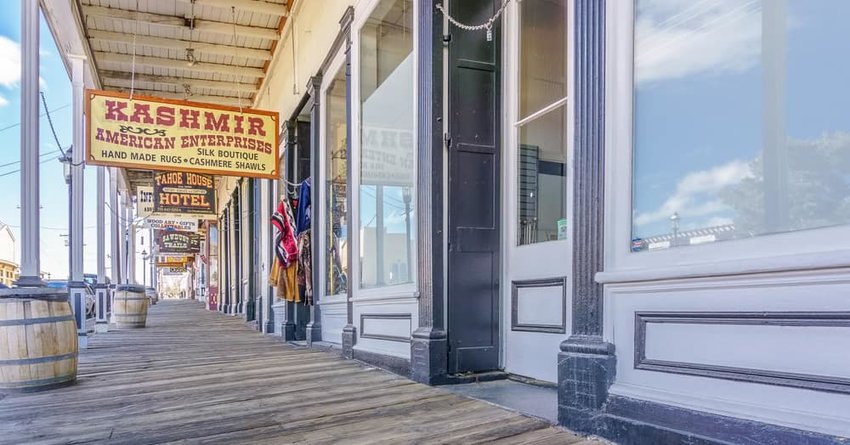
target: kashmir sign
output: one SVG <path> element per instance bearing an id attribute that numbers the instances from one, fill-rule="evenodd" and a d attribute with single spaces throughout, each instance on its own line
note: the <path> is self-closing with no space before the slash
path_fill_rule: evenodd
<path id="1" fill-rule="evenodd" d="M 414 134 L 411 130 L 373 127 L 364 126 L 362 136 L 361 183 L 365 185 L 413 186 L 415 182 L 415 165 Z"/>
<path id="2" fill-rule="evenodd" d="M 155 174 L 154 181 L 154 213 L 189 214 L 216 214 L 215 190 L 213 176 L 188 172 L 164 172 Z"/>
<path id="3" fill-rule="evenodd" d="M 193 172 L 234 176 L 278 179 L 278 159 L 279 113 L 133 95 L 132 101 L 126 93 L 95 90 L 86 90 L 86 160 L 87 164 L 117 167 Z"/>

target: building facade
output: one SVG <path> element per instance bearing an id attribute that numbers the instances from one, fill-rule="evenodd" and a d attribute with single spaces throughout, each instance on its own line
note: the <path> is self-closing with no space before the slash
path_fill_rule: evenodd
<path id="1" fill-rule="evenodd" d="M 260 321 L 257 327 L 295 341 L 337 345 L 346 354 L 434 385 L 509 376 L 559 388 L 559 415 L 563 425 L 628 443 L 774 441 L 828 443 L 850 432 L 845 390 L 848 362 L 834 353 L 846 339 L 846 305 L 839 297 L 847 282 L 846 223 L 841 193 L 807 194 L 816 184 L 807 179 L 823 173 L 840 189 L 847 165 L 841 162 L 844 124 L 833 124 L 828 110 L 807 118 L 792 109 L 826 106 L 827 96 L 801 98 L 817 68 L 801 69 L 805 53 L 830 44 L 816 29 L 842 33 L 827 17 L 844 7 L 834 2 L 817 9 L 802 2 L 756 2 L 743 8 L 720 2 L 700 6 L 685 2 L 526 1 L 502 3 L 494 0 L 450 2 L 375 0 L 322 6 L 323 15 L 306 3 L 295 9 L 294 41 L 294 64 L 286 57 L 273 83 L 285 92 L 257 102 L 292 117 L 282 128 L 282 179 L 274 183 L 243 180 L 223 193 L 233 197 L 223 215 L 224 258 L 242 255 L 225 278 L 233 301 L 254 302 L 255 309 L 234 309 Z M 262 276 L 273 260 L 269 248 L 248 254 L 241 246 L 270 245 L 273 235 L 266 224 L 279 198 L 297 194 L 306 179 L 311 178 L 313 305 L 278 301 Z M 723 99 L 701 93 L 703 88 L 750 106 L 734 124 L 689 99 L 690 94 L 717 108 Z M 492 23 L 491 31 L 458 29 L 448 17 L 465 24 Z M 741 35 L 746 52 L 718 35 Z M 808 148 L 813 156 L 803 167 L 796 156 Z M 311 36 L 297 44 L 299 20 Z M 703 48 L 715 58 L 695 60 Z"/>
<path id="2" fill-rule="evenodd" d="M 560 424 L 622 443 L 838 443 L 850 434 L 850 362 L 847 354 L 850 275 L 847 123 L 840 118 L 850 67 L 835 56 L 849 39 L 842 23 L 847 7 L 842 1 L 519 0 L 304 0 L 289 2 L 264 63 L 251 107 L 280 113 L 279 179 L 217 177 L 217 219 L 205 223 L 205 244 L 193 263 L 196 294 L 210 309 L 243 318 L 261 332 L 308 345 L 336 348 L 345 356 L 380 366 L 426 384 L 449 384 L 509 377 L 558 389 Z M 133 175 L 120 177 L 125 211 L 132 214 Z M 298 259 L 281 264 L 287 238 L 298 245 Z"/>

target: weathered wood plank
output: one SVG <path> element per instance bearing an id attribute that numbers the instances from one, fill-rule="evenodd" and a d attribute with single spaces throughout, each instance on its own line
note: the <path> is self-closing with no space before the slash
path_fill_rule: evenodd
<path id="1" fill-rule="evenodd" d="M 469 443 L 484 442 L 538 444 L 557 443 L 572 444 L 585 439 L 510 411 L 434 388 L 342 358 L 338 354 L 296 347 L 253 331 L 240 319 L 204 310 L 198 303 L 189 301 L 164 301 L 150 308 L 147 329 L 112 330 L 92 337 L 89 349 L 81 354 L 77 385 L 40 394 L 0 394 L 0 444 L 120 443 L 133 444 L 177 443 Z"/>

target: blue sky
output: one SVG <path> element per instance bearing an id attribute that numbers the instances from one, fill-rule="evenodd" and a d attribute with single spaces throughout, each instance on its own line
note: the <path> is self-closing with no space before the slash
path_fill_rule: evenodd
<path id="1" fill-rule="evenodd" d="M 0 221 L 11 226 L 18 240 L 18 251 L 14 260 L 20 263 L 20 175 L 16 171 L 20 166 L 20 65 L 19 52 L 21 12 L 19 1 L 4 2 L 4 12 L 0 17 L 0 139 L 4 142 L 0 149 L 0 165 L 11 164 L 0 168 L 0 189 L 5 197 L 4 205 L 0 207 Z M 63 168 L 57 158 L 59 153 L 46 116 L 40 119 L 40 150 L 42 154 L 41 175 L 41 268 L 55 278 L 66 278 L 68 270 L 68 252 L 63 235 L 68 233 L 68 212 L 67 187 L 64 181 Z M 45 93 L 48 107 L 51 113 L 59 141 L 64 148 L 72 144 L 71 123 L 71 100 L 72 96 L 68 74 L 43 17 L 40 26 L 41 89 Z M 85 272 L 96 273 L 95 204 L 96 173 L 94 168 L 87 168 L 85 176 L 86 196 L 85 227 Z"/>
<path id="2" fill-rule="evenodd" d="M 680 0 L 641 0 L 639 6 L 643 19 L 637 22 L 639 57 L 644 57 L 644 65 L 638 61 L 635 123 L 634 198 L 635 238 L 670 233 L 669 217 L 675 211 L 679 213 L 683 230 L 735 222 L 735 213 L 717 197 L 723 186 L 733 185 L 750 174 L 749 164 L 762 150 L 763 137 L 764 81 L 768 76 L 762 65 L 762 2 L 733 0 L 688 3 Z M 850 13 L 850 2 L 790 0 L 786 3 L 785 85 L 782 91 L 785 101 L 784 133 L 791 140 L 815 140 L 834 133 L 850 131 L 846 110 L 850 95 L 846 80 L 850 75 L 850 62 L 840 55 L 850 39 L 850 32 L 845 19 Z"/>

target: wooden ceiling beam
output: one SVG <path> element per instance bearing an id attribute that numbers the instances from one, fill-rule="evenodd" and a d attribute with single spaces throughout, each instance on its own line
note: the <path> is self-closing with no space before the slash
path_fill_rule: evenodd
<path id="1" fill-rule="evenodd" d="M 271 60 L 272 56 L 268 50 L 264 50 L 203 42 L 194 42 L 185 40 L 137 35 L 135 41 L 136 46 L 143 46 L 176 50 L 185 52 L 189 48 L 193 48 L 195 55 L 204 54 L 243 57 L 265 61 Z M 90 30 L 88 34 L 91 41 L 123 43 L 130 45 L 134 44 L 134 36 L 131 34 L 116 32 L 96 30 Z"/>
<path id="2" fill-rule="evenodd" d="M 288 16 L 288 10 L 285 4 L 275 3 L 259 0 L 195 0 L 196 6 L 206 6 L 220 8 L 230 11 L 231 7 L 235 7 L 237 11 L 247 11 L 281 17 Z M 192 0 L 177 0 L 183 3 L 191 4 Z"/>
<path id="3" fill-rule="evenodd" d="M 103 77 L 103 86 L 111 88 L 119 88 L 129 90 L 132 84 L 132 81 L 124 79 L 107 78 Z M 236 99 L 240 98 L 244 100 L 251 99 L 253 92 L 247 92 L 216 90 L 219 92 L 210 95 L 234 98 Z M 183 91 L 184 85 L 172 85 L 180 89 L 178 92 L 160 90 L 159 87 L 167 84 L 156 84 L 156 88 L 147 90 L 156 91 L 163 93 L 185 95 L 188 94 Z M 186 83 L 190 87 L 188 95 L 198 94 L 202 94 L 199 87 L 190 83 Z M 137 89 L 140 84 L 137 83 Z"/>
<path id="4" fill-rule="evenodd" d="M 240 100 L 232 97 L 209 95 L 187 95 L 179 93 L 173 93 L 154 90 L 140 89 L 136 88 L 133 93 L 140 96 L 148 96 L 169 99 L 183 100 L 202 103 L 216 104 L 225 106 L 236 107 L 240 107 Z M 252 100 L 248 98 L 241 98 L 241 106 L 244 108 L 251 108 Z M 111 88 L 110 90 L 129 93 L 130 88 Z"/>
<path id="5" fill-rule="evenodd" d="M 262 78 L 265 74 L 261 68 L 247 67 L 225 64 L 218 64 L 198 62 L 190 66 L 187 61 L 174 59 L 144 56 L 135 56 L 135 63 L 136 67 L 148 66 L 161 68 L 182 70 L 188 72 L 220 74 L 225 74 L 247 79 L 257 79 Z M 103 52 L 95 52 L 94 55 L 96 61 L 101 69 L 103 63 L 117 63 L 130 65 L 134 63 L 132 55 Z"/>
<path id="6" fill-rule="evenodd" d="M 187 84 L 193 88 L 205 88 L 231 94 L 237 97 L 239 93 L 253 94 L 257 93 L 257 86 L 253 83 L 242 83 L 215 81 L 196 79 L 185 77 L 175 77 L 155 75 L 141 74 L 137 73 L 134 80 L 158 84 L 174 86 L 180 88 Z M 102 70 L 99 74 L 107 85 L 121 87 L 125 86 L 129 87 L 132 77 L 132 72 Z"/>
<path id="7" fill-rule="evenodd" d="M 189 29 L 187 18 L 176 16 L 160 14 L 144 13 L 131 10 L 96 6 L 83 6 L 83 15 L 88 16 L 95 16 L 107 19 L 118 20 L 183 29 Z M 206 32 L 229 36 L 233 36 L 234 32 L 239 36 L 260 38 L 275 41 L 280 38 L 277 29 L 237 25 L 226 22 L 219 22 L 195 18 L 194 23 L 194 29 L 199 32 Z"/>

